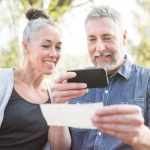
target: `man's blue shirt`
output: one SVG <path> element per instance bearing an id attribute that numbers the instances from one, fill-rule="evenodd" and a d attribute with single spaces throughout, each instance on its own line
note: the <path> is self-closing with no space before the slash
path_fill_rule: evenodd
<path id="1" fill-rule="evenodd" d="M 129 61 L 128 57 L 126 55 L 126 59 L 124 63 L 118 71 L 118 72 L 109 77 L 109 84 L 107 87 L 103 88 L 91 88 L 88 93 L 81 97 L 70 101 L 69 103 L 72 104 L 83 104 L 88 103 L 103 102 L 104 107 L 105 106 L 117 104 L 124 104 L 137 105 L 141 107 L 146 126 L 150 127 L 150 69 L 146 68 L 133 64 Z M 70 128 L 69 128 L 71 136 L 72 142 L 72 150 L 133 150 L 133 148 L 129 145 L 127 145 L 120 140 L 118 139 L 103 133 L 101 131 L 97 130 Z"/>

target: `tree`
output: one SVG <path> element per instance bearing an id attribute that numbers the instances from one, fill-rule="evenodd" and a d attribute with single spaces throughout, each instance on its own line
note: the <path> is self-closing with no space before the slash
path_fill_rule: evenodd
<path id="1" fill-rule="evenodd" d="M 16 69 L 19 65 L 20 52 L 21 48 L 19 43 L 19 39 L 18 35 L 20 27 L 20 23 L 19 21 L 22 17 L 22 12 L 21 14 L 22 9 L 20 8 L 16 9 L 17 6 L 19 6 L 19 2 L 15 0 L 16 1 L 7 1 L 1 0 L 0 3 L 3 7 L 1 7 L 1 18 L 0 29 L 1 31 L 6 30 L 8 31 L 9 36 L 7 36 L 7 38 L 5 34 L 5 37 L 3 40 L 5 40 L 6 37 L 8 40 L 7 45 L 1 46 L 0 56 L 1 64 L 0 62 L 0 67 L 16 67 Z"/>
<path id="2" fill-rule="evenodd" d="M 133 45 L 131 41 L 130 40 L 130 44 L 132 52 L 132 53 L 135 57 L 135 62 L 138 64 L 143 65 L 149 67 L 150 67 L 150 0 L 136 0 L 139 6 L 138 11 L 134 14 L 135 18 L 135 26 L 137 30 L 137 38 L 139 38 L 139 42 L 140 41 L 138 45 Z M 141 15 L 142 13 L 142 17 Z"/>
<path id="3" fill-rule="evenodd" d="M 23 0 L 17 1 L 19 0 L 10 0 L 8 1 L 4 0 L 0 0 L 0 6 L 4 7 L 1 7 L 0 24 L 0 31 L 4 30 L 4 28 L 8 30 L 10 37 L 8 39 L 7 45 L 1 46 L 0 51 L 0 58 L 1 62 L 0 63 L 0 67 L 12 67 L 17 68 L 20 66 L 20 62 L 22 59 L 21 54 L 20 56 L 22 50 L 20 42 L 21 37 L 19 37 L 20 29 L 23 25 L 24 27 L 27 22 L 27 19 L 25 22 L 25 13 L 28 9 L 32 7 L 36 7 L 44 9 L 49 13 L 50 17 L 54 19 L 55 20 L 60 21 L 63 15 L 67 12 L 72 9 L 86 4 L 87 3 L 92 2 L 92 0 L 87 0 L 86 2 L 78 4 L 79 5 L 73 5 L 73 0 L 50 0 L 50 3 L 47 9 L 44 8 L 44 0 Z M 67 66 L 69 68 L 68 64 L 72 64 L 72 62 L 78 62 L 77 58 L 80 58 L 76 56 L 76 60 L 74 59 L 68 59 L 69 62 L 66 62 L 64 58 L 66 65 L 64 66 L 64 70 L 67 70 Z M 85 67 L 87 63 L 85 61 L 81 61 L 83 62 L 82 66 Z M 86 59 L 86 57 L 82 55 L 82 59 Z"/>

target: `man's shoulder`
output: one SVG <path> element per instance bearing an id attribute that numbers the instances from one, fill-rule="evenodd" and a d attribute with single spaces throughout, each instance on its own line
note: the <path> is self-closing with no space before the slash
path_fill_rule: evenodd
<path id="1" fill-rule="evenodd" d="M 148 72 L 146 73 L 150 72 L 150 68 L 148 68 L 148 67 L 136 64 L 133 64 L 132 67 L 133 70 L 139 71 Z"/>

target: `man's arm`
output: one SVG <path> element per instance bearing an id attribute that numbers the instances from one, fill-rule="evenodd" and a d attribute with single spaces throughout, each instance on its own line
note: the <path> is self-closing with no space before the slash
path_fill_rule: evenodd
<path id="1" fill-rule="evenodd" d="M 88 91 L 86 83 L 67 83 L 67 80 L 75 77 L 76 75 L 76 73 L 74 72 L 67 72 L 63 74 L 56 78 L 52 84 L 51 89 L 51 99 L 52 103 L 62 103 L 60 104 L 64 103 L 64 104 L 68 102 L 68 101 L 78 97 L 82 96 L 86 93 L 88 92 Z"/>
<path id="2" fill-rule="evenodd" d="M 76 76 L 76 74 L 72 72 L 68 72 L 60 76 L 56 79 L 54 81 L 51 87 L 51 102 L 56 104 L 59 103 L 63 103 L 65 104 L 70 100 L 81 96 L 88 92 L 87 85 L 83 83 L 67 83 L 67 80 Z M 50 126 L 48 138 L 51 148 L 51 150 L 70 150 L 71 148 L 71 138 L 70 133 L 68 127 L 54 126 Z"/>
<path id="3" fill-rule="evenodd" d="M 49 133 L 48 138 L 51 148 L 51 150 L 70 150 L 71 148 L 71 139 L 68 127 L 61 127 L 55 126 L 51 126 L 49 130 Z"/>
<path id="4" fill-rule="evenodd" d="M 133 144 L 134 145 L 132 145 L 135 150 L 150 150 L 150 130 L 147 126 L 143 125 L 143 129 L 140 133 L 140 136 L 138 142 Z"/>
<path id="5" fill-rule="evenodd" d="M 101 109 L 97 110 L 97 111 L 93 117 L 92 119 L 93 123 L 98 129 L 106 134 L 108 134 L 123 141 L 125 143 L 132 146 L 135 150 L 150 150 L 150 129 L 146 126 L 144 124 L 144 119 L 142 115 L 142 112 L 140 107 L 135 105 L 114 105 L 110 106 L 106 106 Z"/>

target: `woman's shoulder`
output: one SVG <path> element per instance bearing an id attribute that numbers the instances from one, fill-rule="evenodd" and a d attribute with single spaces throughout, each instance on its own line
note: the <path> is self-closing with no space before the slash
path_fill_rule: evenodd
<path id="1" fill-rule="evenodd" d="M 9 72 L 13 71 L 13 68 L 0 68 L 0 72 Z"/>
<path id="2" fill-rule="evenodd" d="M 14 77 L 13 68 L 0 68 L 0 79 L 9 78 L 13 78 Z"/>

